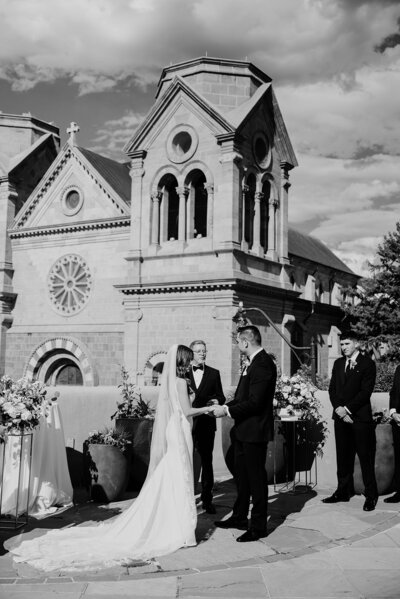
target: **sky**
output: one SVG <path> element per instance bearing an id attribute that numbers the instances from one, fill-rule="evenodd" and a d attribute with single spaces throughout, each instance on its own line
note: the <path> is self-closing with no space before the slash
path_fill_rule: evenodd
<path id="1" fill-rule="evenodd" d="M 66 129 L 72 120 L 80 125 L 77 144 L 122 161 L 127 159 L 121 150 L 153 103 L 162 67 L 200 56 L 209 56 L 250 61 L 270 76 L 299 164 L 291 173 L 289 217 L 291 225 L 320 239 L 357 273 L 368 275 L 368 262 L 374 259 L 377 246 L 400 218 L 400 0 L 233 0 L 67 0 L 0 0 L 0 111 L 16 114 L 27 112 L 60 127 L 62 143 L 67 139 Z"/>

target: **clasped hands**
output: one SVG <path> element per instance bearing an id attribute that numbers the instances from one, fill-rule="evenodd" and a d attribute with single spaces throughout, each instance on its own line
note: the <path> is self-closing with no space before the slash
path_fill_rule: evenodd
<path id="1" fill-rule="evenodd" d="M 335 413 L 345 422 L 351 424 L 353 423 L 353 421 L 346 409 L 342 406 L 339 406 L 339 407 L 335 409 Z"/>
<path id="2" fill-rule="evenodd" d="M 224 407 L 219 404 L 218 400 L 214 399 L 212 399 L 207 404 L 210 408 L 210 410 L 206 413 L 211 416 L 218 418 L 225 416 L 226 416 L 226 411 Z"/>

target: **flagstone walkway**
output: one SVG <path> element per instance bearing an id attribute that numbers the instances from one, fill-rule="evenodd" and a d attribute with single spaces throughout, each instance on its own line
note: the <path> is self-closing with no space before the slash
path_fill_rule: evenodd
<path id="1" fill-rule="evenodd" d="M 3 550 L 0 556 L 0 599 L 40 598 L 91 599 L 110 597 L 123 598 L 179 598 L 194 599 L 200 597 L 211 599 L 218 597 L 241 598 L 297 598 L 400 599 L 400 504 L 385 504 L 381 497 L 374 512 L 362 512 L 363 497 L 355 497 L 348 503 L 325 505 L 320 500 L 332 491 L 324 488 L 303 493 L 280 493 L 270 488 L 269 537 L 253 543 L 239 544 L 235 540 L 241 531 L 216 529 L 213 521 L 228 516 L 236 491 L 231 479 L 217 483 L 215 500 L 218 510 L 217 516 L 209 516 L 199 509 L 197 533 L 198 545 L 148 562 L 137 562 L 96 572 L 71 574 L 60 571 L 49 576 L 26 565 L 14 565 L 11 556 Z M 42 520 L 31 520 L 27 529 L 37 536 L 47 530 L 74 524 L 92 524 L 112 517 L 129 507 L 131 499 L 127 499 L 107 505 L 81 503 L 70 509 Z M 2 541 L 16 533 L 1 531 Z"/>

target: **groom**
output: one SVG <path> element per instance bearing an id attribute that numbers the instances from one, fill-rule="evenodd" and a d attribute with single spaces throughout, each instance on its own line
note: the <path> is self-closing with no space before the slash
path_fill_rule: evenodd
<path id="1" fill-rule="evenodd" d="M 214 413 L 216 417 L 228 416 L 234 419 L 233 436 L 234 440 L 234 465 L 237 490 L 237 498 L 233 507 L 233 515 L 226 520 L 214 523 L 221 528 L 234 528 L 247 531 L 236 539 L 239 542 L 255 541 L 267 535 L 268 482 L 265 467 L 268 441 L 272 439 L 274 427 L 273 404 L 277 373 L 274 362 L 261 346 L 261 335 L 257 327 L 249 325 L 238 329 L 237 341 L 240 352 L 247 357 L 247 365 L 243 371 L 233 401 L 227 405 L 214 407 Z M 249 528 L 247 521 L 251 498 L 252 506 Z"/>

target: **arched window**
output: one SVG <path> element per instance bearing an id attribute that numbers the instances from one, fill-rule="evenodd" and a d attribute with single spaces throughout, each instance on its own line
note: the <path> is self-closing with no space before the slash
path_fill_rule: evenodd
<path id="1" fill-rule="evenodd" d="M 268 249 L 268 242 L 269 214 L 269 204 L 271 192 L 271 185 L 269 181 L 264 181 L 262 188 L 263 197 L 261 203 L 261 224 L 260 239 L 261 245 L 265 254 Z"/>
<path id="2" fill-rule="evenodd" d="M 248 249 L 251 249 L 253 245 L 254 206 L 254 198 L 256 187 L 256 179 L 254 174 L 250 174 L 246 182 L 247 186 L 244 199 L 245 203 L 244 217 L 245 221 L 244 226 L 244 239 L 247 244 Z"/>
<path id="3" fill-rule="evenodd" d="M 204 185 L 207 182 L 204 174 L 201 170 L 196 170 L 191 173 L 190 184 L 190 188 L 191 208 L 193 216 L 193 229 L 190 222 L 189 226 L 189 230 L 194 232 L 192 234 L 194 238 L 201 238 L 207 236 L 208 195 Z"/>
<path id="4" fill-rule="evenodd" d="M 304 347 L 304 339 L 303 330 L 298 323 L 294 322 L 291 332 L 291 342 L 293 346 L 300 347 Z M 291 375 L 295 374 L 298 370 L 304 360 L 304 350 L 295 350 L 296 354 L 291 350 L 290 371 Z"/>
<path id="5" fill-rule="evenodd" d="M 179 224 L 179 197 L 177 191 L 178 182 L 174 176 L 170 174 L 166 174 L 160 181 L 158 187 L 162 191 L 161 210 L 161 219 L 160 226 L 161 232 L 160 239 L 164 241 L 178 240 Z"/>
<path id="6" fill-rule="evenodd" d="M 152 385 L 157 386 L 162 383 L 161 382 L 161 375 L 163 371 L 164 363 L 165 362 L 159 362 L 153 367 L 152 372 Z"/>

